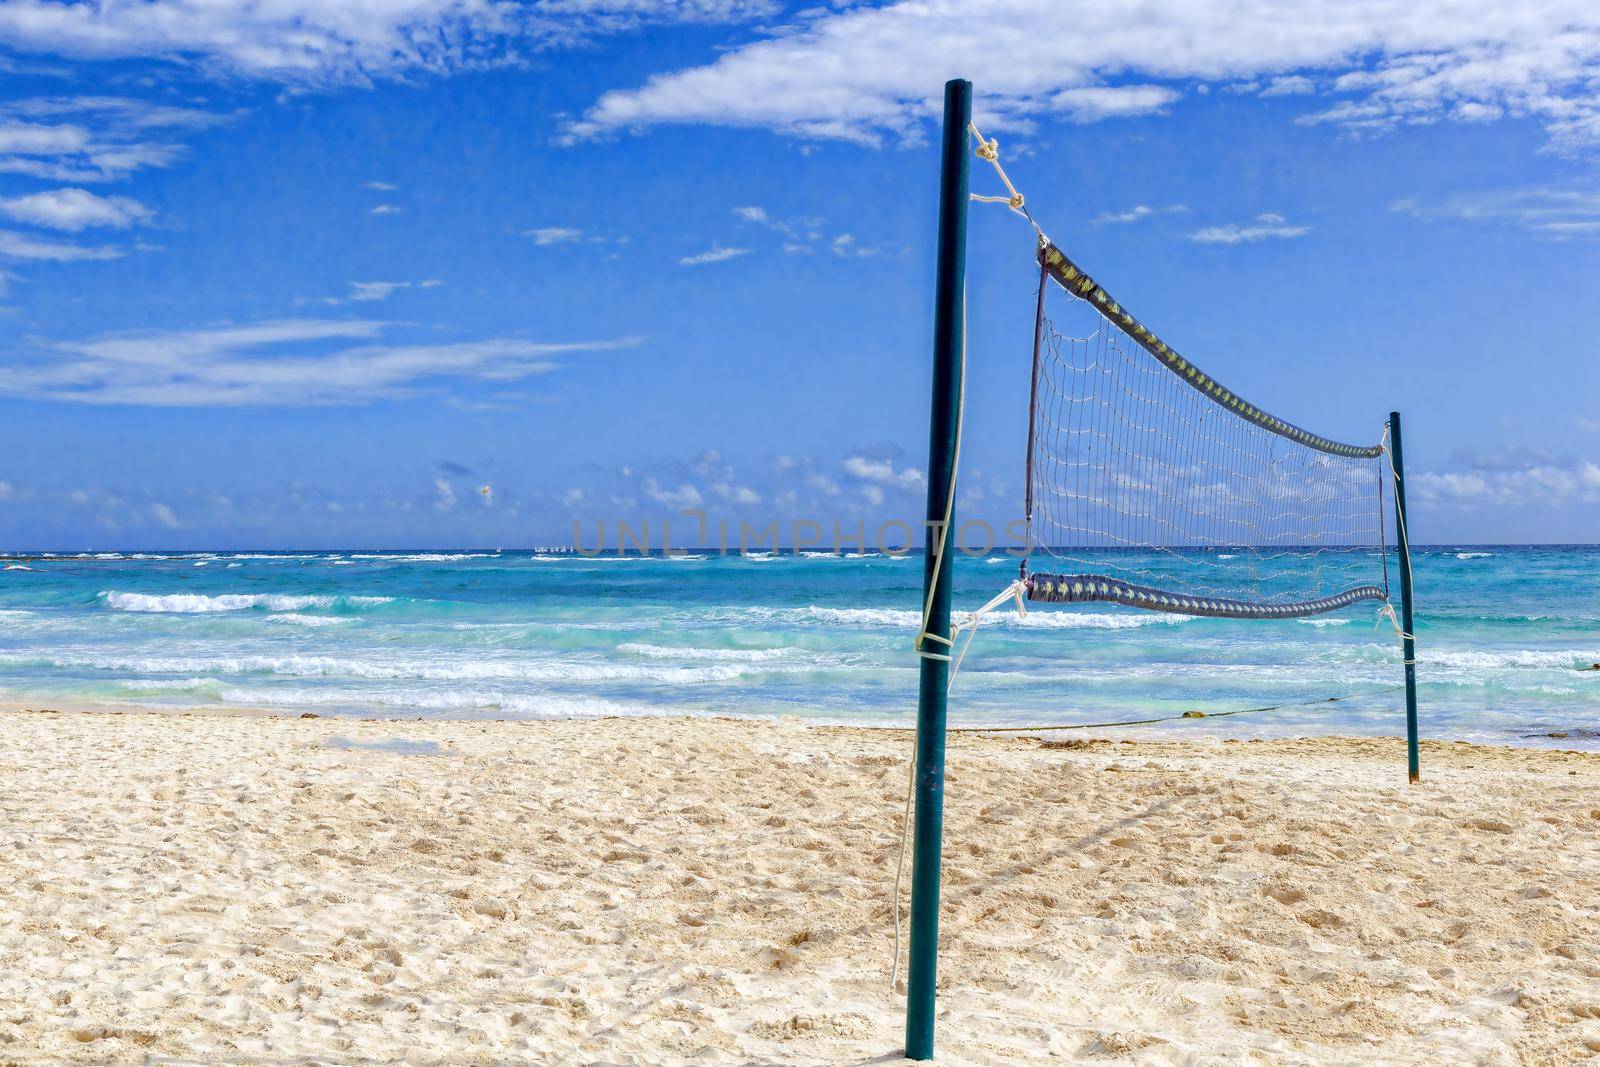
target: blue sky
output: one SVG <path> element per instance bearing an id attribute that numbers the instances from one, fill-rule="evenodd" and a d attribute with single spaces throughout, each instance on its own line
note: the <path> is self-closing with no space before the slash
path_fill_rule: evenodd
<path id="1" fill-rule="evenodd" d="M 972 77 L 982 124 L 1047 231 L 1164 337 L 1253 402 L 1328 436 L 1373 441 L 1392 406 L 1404 411 L 1418 541 L 1600 541 L 1600 18 L 1590 5 L 1551 3 L 1532 14 L 1486 3 L 1265 4 L 1244 15 L 1212 1 L 1159 4 L 1119 22 L 1112 7 L 1041 0 L 794 7 L 764 0 L 564 0 L 539 4 L 422 0 L 207 6 L 191 0 L 112 5 L 6 0 L 0 22 L 0 548 L 531 545 L 569 541 L 573 518 L 659 518 L 693 506 L 733 521 L 797 517 L 854 523 L 920 515 L 926 431 L 938 99 L 946 76 Z M 1019 508 L 1034 271 L 1030 233 L 1001 207 L 973 206 L 965 513 L 1004 520 Z"/>

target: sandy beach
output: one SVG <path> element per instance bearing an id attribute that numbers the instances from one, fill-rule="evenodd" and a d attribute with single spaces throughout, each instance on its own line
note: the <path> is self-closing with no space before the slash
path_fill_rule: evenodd
<path id="1" fill-rule="evenodd" d="M 893 1063 L 901 1043 L 901 998 L 890 989 L 891 897 L 909 734 L 778 722 L 646 719 L 552 722 L 392 722 L 182 714 L 10 712 L 0 736 L 0 1062 Z M 1401 743 L 1384 740 L 1114 742 L 961 735 L 950 740 L 939 1060 L 946 1063 L 1570 1063 L 1600 1051 L 1600 755 L 1431 743 L 1423 749 L 1424 784 L 1406 787 Z"/>

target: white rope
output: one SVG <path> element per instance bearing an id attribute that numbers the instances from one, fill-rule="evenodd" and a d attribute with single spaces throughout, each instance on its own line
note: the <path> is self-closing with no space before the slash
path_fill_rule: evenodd
<path id="1" fill-rule="evenodd" d="M 1048 243 L 1048 238 L 1032 217 L 1025 205 L 1025 198 L 1016 188 L 1009 178 L 999 160 L 999 144 L 997 140 L 986 140 L 975 125 L 969 121 L 968 129 L 977 140 L 976 156 L 990 163 L 1007 190 L 1008 196 L 992 196 L 973 193 L 968 195 L 973 202 L 1006 204 L 1010 210 L 1026 219 L 1035 232 L 1041 243 Z"/>
<path id="2" fill-rule="evenodd" d="M 1014 600 L 1018 608 L 1019 616 L 1027 616 L 1026 601 L 1027 586 L 1025 582 L 1018 580 L 1013 582 L 991 600 L 969 615 L 952 629 L 952 638 L 958 637 L 962 630 L 968 630 L 968 635 L 960 653 L 953 662 L 950 677 L 950 685 L 953 687 L 962 662 L 982 621 L 983 616 L 997 609 L 1009 600 Z"/>

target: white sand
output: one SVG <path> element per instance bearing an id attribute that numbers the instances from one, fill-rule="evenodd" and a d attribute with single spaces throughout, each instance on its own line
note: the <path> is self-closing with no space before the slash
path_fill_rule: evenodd
<path id="1" fill-rule="evenodd" d="M 722 721 L 631 720 L 549 723 L 393 723 L 183 715 L 35 714 L 0 713 L 0 1064 L 58 1061 L 742 1063 L 884 1063 L 901 1047 L 902 1001 L 885 987 L 891 940 L 888 899 L 905 778 L 906 734 Z M 940 1050 L 942 1063 L 1524 1063 L 1572 1063 L 1600 1051 L 1600 756 L 1429 744 L 1421 787 L 1405 786 L 1402 747 L 1394 741 L 1100 744 L 1072 747 L 964 736 L 950 740 Z M 329 747 L 336 738 L 436 742 L 438 756 Z"/>

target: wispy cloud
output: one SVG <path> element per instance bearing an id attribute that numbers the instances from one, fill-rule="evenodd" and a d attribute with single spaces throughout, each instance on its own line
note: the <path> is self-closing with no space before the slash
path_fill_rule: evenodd
<path id="1" fill-rule="evenodd" d="M 704 501 L 703 495 L 695 485 L 688 483 L 683 483 L 675 487 L 663 487 L 653 478 L 644 480 L 642 490 L 646 496 L 657 503 L 670 508 L 678 509 L 699 507 Z"/>
<path id="2" fill-rule="evenodd" d="M 396 345 L 376 343 L 389 324 L 371 320 L 298 319 L 192 330 L 115 334 L 83 341 L 46 344 L 34 357 L 7 356 L 0 379 L 0 394 L 67 402 L 164 406 L 335 405 L 417 396 L 452 382 L 509 382 L 557 370 L 561 355 L 612 350 L 636 344 L 636 338 L 556 344 L 499 338 L 446 344 Z M 339 341 L 367 341 L 372 343 L 327 346 Z"/>
<path id="3" fill-rule="evenodd" d="M 14 219 L 36 226 L 72 232 L 77 232 L 90 227 L 122 228 L 151 218 L 152 212 L 137 201 L 124 197 L 101 197 L 80 188 L 64 188 L 7 199 L 0 198 L 0 211 Z"/>
<path id="4" fill-rule="evenodd" d="M 443 73 L 518 63 L 531 51 L 583 42 L 597 36 L 664 22 L 719 22 L 764 17 L 778 10 L 774 0 L 567 0 L 533 4 L 496 0 L 417 0 L 376 4 L 363 0 L 279 0 L 273 3 L 196 3 L 191 0 L 141 0 L 133 5 L 100 0 L 64 4 L 53 0 L 9 0 L 0 7 L 0 40 L 20 52 L 39 52 L 84 59 L 145 57 L 183 62 L 217 75 L 262 77 L 303 84 L 359 83 L 416 72 Z"/>
<path id="5" fill-rule="evenodd" d="M 1415 497 L 1428 507 L 1480 507 L 1486 506 L 1521 507 L 1547 505 L 1600 504 L 1600 465 L 1591 460 L 1564 459 L 1545 463 L 1530 463 L 1509 468 L 1483 468 L 1460 471 L 1422 472 L 1409 478 Z"/>
<path id="6" fill-rule="evenodd" d="M 1310 226 L 1290 224 L 1282 215 L 1266 213 L 1256 216 L 1252 222 L 1244 224 L 1229 224 L 1203 228 L 1188 234 L 1189 239 L 1198 243 L 1211 244 L 1234 245 L 1272 239 L 1282 239 L 1298 237 L 1310 232 Z"/>
<path id="7" fill-rule="evenodd" d="M 368 303 L 386 300 L 399 291 L 412 288 L 423 289 L 434 288 L 444 284 L 440 279 L 430 278 L 419 282 L 401 281 L 375 281 L 371 282 L 351 281 L 348 294 L 342 298 L 326 298 L 321 302 L 330 306 L 337 306 L 354 303 Z"/>
<path id="8" fill-rule="evenodd" d="M 847 457 L 841 464 L 842 470 L 851 477 L 862 481 L 904 490 L 920 490 L 925 484 L 924 474 L 919 468 L 911 467 L 896 470 L 892 461 L 886 459 L 874 458 L 857 454 Z"/>
<path id="9" fill-rule="evenodd" d="M 1301 75 L 1284 75 L 1272 78 L 1259 94 L 1264 97 L 1303 95 L 1313 94 L 1316 90 L 1315 83 L 1308 77 Z"/>
<path id="10" fill-rule="evenodd" d="M 375 206 L 371 209 L 370 213 L 376 215 L 387 215 L 400 213 L 402 209 L 396 205 L 390 204 L 380 204 Z"/>
<path id="11" fill-rule="evenodd" d="M 1011 0 L 1001 18 L 971 0 L 901 0 L 885 4 L 817 5 L 795 16 L 786 31 L 727 51 L 711 63 L 653 75 L 636 87 L 606 92 L 568 131 L 578 138 L 662 123 L 709 123 L 770 128 L 805 137 L 869 142 L 922 140 L 939 113 L 939 84 L 957 71 L 982 87 L 977 118 L 982 129 L 1026 129 L 1041 117 L 1056 115 L 1083 121 L 1147 114 L 1174 106 L 1182 93 L 1201 87 L 1247 84 L 1269 96 L 1302 96 L 1329 105 L 1307 119 L 1358 129 L 1387 129 L 1410 123 L 1520 116 L 1543 122 L 1558 148 L 1600 143 L 1600 25 L 1588 0 L 1563 0 L 1511 7 L 1492 0 L 1379 0 L 1357 7 L 1331 0 L 1274 0 L 1243 6 L 1222 0 L 1140 5 L 1062 3 L 1058 0 Z"/>
<path id="12" fill-rule="evenodd" d="M 0 230 L 0 260 L 27 260 L 61 262 L 114 259 L 124 255 L 120 249 L 108 246 L 93 247 L 37 238 L 12 231 Z"/>
<path id="13" fill-rule="evenodd" d="M 1153 207 L 1143 204 L 1138 204 L 1128 211 L 1122 212 L 1106 212 L 1094 217 L 1091 222 L 1097 224 L 1125 224 L 1137 222 L 1162 215 L 1184 213 L 1188 211 L 1187 205 L 1173 205 L 1161 207 Z"/>
<path id="14" fill-rule="evenodd" d="M 704 252 L 683 257 L 679 261 L 681 265 L 690 266 L 704 265 L 722 262 L 748 254 L 751 249 L 736 247 L 725 247 L 715 246 Z"/>
<path id="15" fill-rule="evenodd" d="M 184 154 L 183 145 L 151 138 L 192 132 L 227 122 L 231 116 L 121 97 L 80 95 L 27 98 L 0 104 L 0 173 L 18 173 L 46 180 L 92 183 L 115 181 L 142 169 L 169 166 Z"/>
<path id="16" fill-rule="evenodd" d="M 348 299 L 353 302 L 372 302 L 386 300 L 397 290 L 410 287 L 410 282 L 352 282 L 350 295 Z"/>
<path id="17" fill-rule="evenodd" d="M 1402 199 L 1391 204 L 1392 210 L 1427 220 L 1447 220 L 1517 226 L 1539 236 L 1559 239 L 1600 235 L 1600 192 L 1591 187 L 1568 187 L 1546 186 L 1455 195 L 1431 201 L 1418 198 Z"/>
<path id="18" fill-rule="evenodd" d="M 535 244 L 541 246 L 547 246 L 573 243 L 581 240 L 584 235 L 583 230 L 576 228 L 551 226 L 530 229 L 523 231 L 523 235 L 532 238 Z"/>

